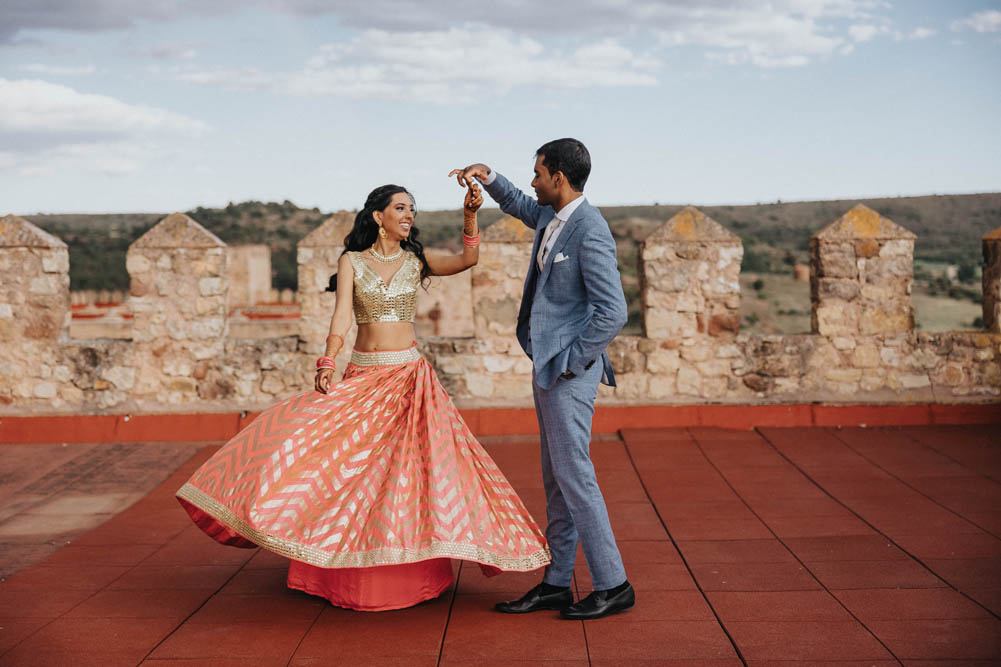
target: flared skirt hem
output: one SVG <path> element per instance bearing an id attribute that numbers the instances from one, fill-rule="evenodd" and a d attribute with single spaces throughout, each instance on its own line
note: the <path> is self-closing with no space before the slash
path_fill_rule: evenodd
<path id="1" fill-rule="evenodd" d="M 451 561 L 447 559 L 434 559 L 410 564 L 359 569 L 353 568 L 327 569 L 319 568 L 295 561 L 290 562 L 286 583 L 289 588 L 324 598 L 337 607 L 366 612 L 386 611 L 407 608 L 439 597 L 455 583 Z"/>
<path id="2" fill-rule="evenodd" d="M 253 544 L 290 559 L 323 568 L 357 568 L 414 563 L 437 558 L 451 558 L 475 562 L 481 565 L 486 573 L 495 574 L 499 571 L 523 572 L 535 570 L 550 564 L 548 545 L 526 556 L 516 556 L 494 553 L 472 544 L 457 542 L 435 542 L 421 549 L 385 547 L 359 552 L 333 553 L 258 530 L 225 506 L 190 483 L 186 483 L 176 494 L 179 500 L 194 521 L 208 534 L 218 541 L 236 546 L 252 546 L 231 540 L 233 533 Z M 225 530 L 212 530 L 199 519 L 198 513 L 206 515 Z"/>

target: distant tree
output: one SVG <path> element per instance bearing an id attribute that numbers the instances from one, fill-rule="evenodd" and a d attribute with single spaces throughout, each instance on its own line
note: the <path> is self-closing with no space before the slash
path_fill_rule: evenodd
<path id="1" fill-rule="evenodd" d="M 765 284 L 761 278 L 757 278 L 752 284 L 753 289 L 760 292 L 764 288 Z"/>
<path id="2" fill-rule="evenodd" d="M 976 268 L 972 262 L 964 262 L 959 265 L 957 275 L 958 281 L 962 283 L 971 282 L 976 276 Z"/>
<path id="3" fill-rule="evenodd" d="M 752 247 L 745 247 L 744 255 L 741 266 L 742 271 L 753 273 L 766 273 L 771 272 L 771 264 L 769 258 L 764 254 L 757 251 Z"/>
<path id="4" fill-rule="evenodd" d="M 277 289 L 297 289 L 297 278 L 298 268 L 296 260 L 296 252 L 294 247 L 282 247 L 272 251 L 272 285 Z"/>

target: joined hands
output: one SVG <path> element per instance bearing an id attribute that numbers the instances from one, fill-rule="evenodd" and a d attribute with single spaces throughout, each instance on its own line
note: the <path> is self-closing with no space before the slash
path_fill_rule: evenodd
<path id="1" fill-rule="evenodd" d="M 483 181 L 489 176 L 491 170 L 487 165 L 480 163 L 475 163 L 463 169 L 454 169 L 449 173 L 448 177 L 456 176 L 458 184 L 462 187 L 469 187 L 476 184 L 476 180 Z"/>
<path id="2" fill-rule="evenodd" d="M 490 174 L 490 168 L 483 164 L 475 164 L 469 166 L 464 169 L 454 169 L 448 173 L 448 178 L 455 176 L 460 187 L 468 188 L 464 202 L 464 211 L 467 213 L 474 213 L 479 209 L 483 202 L 480 186 L 478 180 L 483 180 Z"/>
<path id="3" fill-rule="evenodd" d="M 480 186 L 475 182 L 471 182 L 468 187 L 464 200 L 464 213 L 474 214 L 481 206 L 483 202 L 482 195 L 480 191 Z"/>

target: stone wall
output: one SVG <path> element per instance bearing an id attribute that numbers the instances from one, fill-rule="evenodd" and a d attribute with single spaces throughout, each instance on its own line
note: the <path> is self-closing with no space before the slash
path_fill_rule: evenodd
<path id="1" fill-rule="evenodd" d="M 425 289 L 418 289 L 415 327 L 417 337 L 421 339 L 435 337 L 463 338 L 473 336 L 474 328 L 473 320 L 471 272 L 467 271 L 450 276 L 434 276 L 429 278 Z M 431 258 L 447 253 L 441 250 L 428 249 L 425 255 Z"/>
<path id="2" fill-rule="evenodd" d="M 69 267 L 68 248 L 64 242 L 22 219 L 9 215 L 0 220 L 0 337 L 7 345 L 20 339 L 34 341 L 58 341 L 66 336 L 69 323 Z"/>
<path id="3" fill-rule="evenodd" d="M 227 394 L 227 388 L 219 385 L 225 345 L 228 334 L 228 252 L 224 243 L 186 215 L 172 214 L 134 242 L 127 251 L 126 266 L 132 280 L 128 302 L 133 317 L 132 343 L 115 377 L 111 378 L 112 390 L 124 401 L 130 395 L 140 401 L 180 404 L 218 398 Z"/>
<path id="4" fill-rule="evenodd" d="M 811 242 L 812 334 L 763 335 L 739 333 L 739 267 L 743 251 L 738 238 L 694 208 L 686 208 L 649 236 L 639 250 L 644 320 L 643 336 L 619 336 L 609 348 L 619 387 L 601 387 L 600 402 L 641 404 L 730 403 L 827 403 L 994 402 L 1001 396 L 1001 229 L 984 237 L 984 318 L 988 330 L 933 333 L 914 332 L 910 296 L 914 235 L 864 207 L 856 207 L 812 237 Z M 69 338 L 68 254 L 64 243 L 18 217 L 0 218 L 0 383 L 0 415 L 99 412 L 124 413 L 258 410 L 278 399 L 312 388 L 313 363 L 327 333 L 336 295 L 324 291 L 335 268 L 352 216 L 343 212 L 332 217 L 298 244 L 300 319 L 285 328 L 291 334 L 267 339 L 240 339 L 227 332 L 229 286 L 226 245 L 181 213 L 168 216 L 132 245 L 126 259 L 133 286 L 126 302 L 134 321 L 132 340 L 81 340 Z M 513 336 L 524 274 L 530 260 L 533 232 L 507 217 L 484 231 L 480 263 L 470 272 L 431 288 L 419 326 L 428 327 L 433 299 L 470 299 L 468 335 L 440 335 L 423 339 L 421 346 L 458 404 L 471 407 L 531 405 L 531 365 Z"/>
<path id="5" fill-rule="evenodd" d="M 701 334 L 716 336 L 737 331 L 739 322 L 740 292 L 739 276 L 743 250 L 740 239 L 693 207 L 689 205 L 652 233 L 640 245 L 640 281 L 645 333 L 648 338 L 687 338 Z"/>
<path id="6" fill-rule="evenodd" d="M 905 333 L 914 330 L 914 318 L 910 298 L 913 275 L 913 252 L 915 235 L 863 205 L 858 205 L 810 239 L 810 250 L 813 270 L 811 274 L 812 332 L 827 336 L 845 336 Z"/>
<path id="7" fill-rule="evenodd" d="M 227 247 L 228 259 L 227 277 L 229 285 L 229 295 L 228 302 L 230 308 L 247 308 L 266 301 L 270 293 L 272 280 L 271 275 L 272 269 L 270 248 L 266 245 L 252 244 Z"/>
<path id="8" fill-rule="evenodd" d="M 336 292 L 327 291 L 332 275 L 337 273 L 339 259 L 344 249 L 343 241 L 352 228 L 354 216 L 346 211 L 341 211 L 330 217 L 299 242 L 297 254 L 298 268 L 298 301 L 300 308 L 300 346 L 303 352 L 315 358 L 325 352 L 325 342 L 336 301 Z M 357 330 L 353 324 L 346 337 L 342 352 L 337 358 L 338 376 L 343 373 Z"/>
<path id="9" fill-rule="evenodd" d="M 70 370 L 50 363 L 51 351 L 60 347 L 67 337 L 70 318 L 68 249 L 65 243 L 21 218 L 9 215 L 0 219 L 0 343 L 0 408 L 14 404 L 42 404 L 56 398 L 60 383 L 70 378 Z M 33 372 L 23 372 L 29 364 Z"/>

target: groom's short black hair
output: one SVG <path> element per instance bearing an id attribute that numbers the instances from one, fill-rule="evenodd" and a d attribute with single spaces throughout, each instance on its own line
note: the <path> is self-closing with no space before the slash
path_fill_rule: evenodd
<path id="1" fill-rule="evenodd" d="M 582 142 L 572 138 L 564 138 L 547 142 L 536 151 L 536 156 L 543 156 L 542 164 L 553 174 L 558 171 L 563 173 L 574 190 L 578 192 L 582 192 L 590 173 L 591 165 L 589 152 Z"/>

